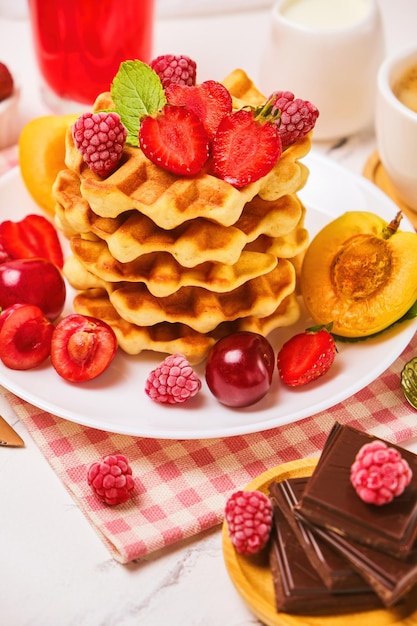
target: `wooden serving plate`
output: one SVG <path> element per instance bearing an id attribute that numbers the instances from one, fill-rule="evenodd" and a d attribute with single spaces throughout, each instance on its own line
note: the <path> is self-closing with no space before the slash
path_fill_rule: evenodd
<path id="1" fill-rule="evenodd" d="M 267 551 L 254 556 L 247 557 L 237 553 L 229 538 L 225 521 L 222 530 L 222 543 L 225 565 L 232 582 L 240 596 L 255 616 L 266 626 L 353 626 L 370 626 L 417 626 L 417 598 L 401 604 L 397 607 L 390 609 L 382 609 L 338 615 L 324 616 L 294 615 L 277 611 L 275 604 L 275 597 L 272 576 L 269 568 Z M 280 481 L 290 478 L 308 476 L 312 474 L 317 462 L 317 458 L 311 458 L 289 462 L 271 469 L 256 478 L 246 485 L 245 490 L 259 490 L 267 494 L 269 484 L 273 481 Z"/>

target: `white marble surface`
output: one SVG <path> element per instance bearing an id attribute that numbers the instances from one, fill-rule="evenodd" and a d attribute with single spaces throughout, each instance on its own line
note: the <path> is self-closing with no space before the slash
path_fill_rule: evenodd
<path id="1" fill-rule="evenodd" d="M 153 626 L 165 624 L 172 626 L 247 626 L 258 623 L 240 599 L 228 577 L 223 561 L 219 528 L 127 566 L 117 565 L 25 431 L 7 406 L 0 405 L 0 410 L 26 441 L 24 449 L 1 449 L 0 454 L 0 489 L 1 503 L 0 526 L 0 623 L 9 626 Z M 199 67 L 199 79 L 220 79 L 237 66 L 243 67 L 256 81 L 258 75 L 260 55 L 268 26 L 268 9 L 251 12 L 212 15 L 202 18 L 158 19 L 156 26 L 155 55 L 170 52 L 185 53 L 195 58 Z M 6 19 L 0 15 L 0 59 L 8 64 L 22 85 L 21 122 L 46 112 L 39 97 L 37 68 L 33 59 L 28 25 L 25 19 Z M 379 0 L 385 24 L 388 52 L 415 40 L 417 21 L 417 3 L 413 0 Z M 375 145 L 373 131 L 369 129 L 336 145 L 316 144 L 316 148 L 359 174 Z M 410 447 L 417 451 L 416 442 L 410 442 Z"/>

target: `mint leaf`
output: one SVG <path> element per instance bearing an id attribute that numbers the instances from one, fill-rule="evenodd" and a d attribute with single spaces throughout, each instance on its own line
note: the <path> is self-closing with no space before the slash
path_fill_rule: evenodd
<path id="1" fill-rule="evenodd" d="M 138 134 L 141 116 L 152 115 L 162 108 L 166 102 L 165 94 L 159 77 L 148 65 L 139 60 L 123 61 L 111 85 L 111 94 L 116 110 L 128 132 L 126 142 L 131 145 L 139 146 Z"/>

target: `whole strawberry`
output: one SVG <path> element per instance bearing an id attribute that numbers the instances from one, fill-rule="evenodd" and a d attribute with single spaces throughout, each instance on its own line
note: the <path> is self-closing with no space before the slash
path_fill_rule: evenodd
<path id="1" fill-rule="evenodd" d="M 160 79 L 164 88 L 165 88 L 172 84 L 192 86 L 196 84 L 196 62 L 186 55 L 177 55 L 167 54 L 158 56 L 150 62 L 150 67 L 156 72 Z"/>
<path id="2" fill-rule="evenodd" d="M 327 372 L 333 363 L 337 351 L 334 338 L 326 327 L 311 328 L 290 338 L 282 347 L 277 354 L 277 365 L 279 374 L 282 381 L 289 386 L 301 386 L 313 381 Z"/>
<path id="3" fill-rule="evenodd" d="M 412 471 L 409 465 L 397 449 L 388 446 L 384 441 L 374 440 L 360 449 L 351 468 L 350 480 L 358 495 L 363 501 L 370 504 L 381 505 L 389 503 L 396 497 L 401 495 L 412 479 Z"/>
<path id="4" fill-rule="evenodd" d="M 319 112 L 316 106 L 310 102 L 295 97 L 293 93 L 289 91 L 278 91 L 271 94 L 268 100 L 272 102 L 273 110 L 280 110 L 280 115 L 276 122 L 284 149 L 299 139 L 304 136 L 314 128 Z"/>
<path id="5" fill-rule="evenodd" d="M 127 129 L 122 125 L 119 114 L 112 112 L 102 112 L 96 113 L 86 112 L 81 115 L 73 125 L 72 132 L 75 145 L 82 155 L 84 160 L 90 169 L 101 177 L 105 177 L 115 169 L 121 158 L 127 134 Z"/>
<path id="6" fill-rule="evenodd" d="M 271 503 L 268 497 L 262 492 L 256 490 L 254 491 L 238 491 L 232 494 L 226 502 L 225 513 L 225 519 L 227 524 L 229 536 L 238 553 L 245 555 L 255 554 L 264 548 L 268 541 L 272 525 L 273 516 Z"/>
<path id="7" fill-rule="evenodd" d="M 149 374 L 145 384 L 145 392 L 154 401 L 164 404 L 172 404 L 183 403 L 198 393 L 201 387 L 201 382 L 200 380 L 185 357 L 179 354 L 175 354 L 169 356 L 157 367 Z"/>
<path id="8" fill-rule="evenodd" d="M 14 81 L 12 76 L 8 68 L 4 63 L 0 62 L 0 102 L 5 99 L 11 96 L 13 92 L 14 86 Z"/>
<path id="9" fill-rule="evenodd" d="M 88 468 L 87 479 L 88 483 L 96 494 L 105 504 L 111 505 L 117 505 L 125 502 L 129 499 L 134 486 L 131 468 L 126 457 L 121 454 L 107 455 L 99 462 L 95 462 Z"/>

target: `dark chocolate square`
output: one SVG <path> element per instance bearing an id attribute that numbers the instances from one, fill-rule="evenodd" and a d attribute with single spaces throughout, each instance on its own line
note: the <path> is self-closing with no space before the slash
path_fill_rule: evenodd
<path id="1" fill-rule="evenodd" d="M 359 498 L 350 482 L 350 469 L 360 448 L 376 438 L 349 426 L 343 426 L 336 422 L 331 432 L 322 454 L 296 508 L 306 520 L 376 549 L 404 559 L 410 554 L 417 536 L 417 455 L 388 442 L 388 445 L 398 449 L 411 467 L 413 476 L 410 484 L 401 495 L 388 504 L 380 506 L 365 503 Z"/>
<path id="2" fill-rule="evenodd" d="M 350 594 L 329 591 L 306 556 L 291 527 L 277 505 L 274 502 L 274 530 L 269 552 L 270 566 L 274 584 L 276 603 L 277 610 L 289 613 L 309 615 L 321 615 L 347 613 L 381 607 L 382 603 L 376 594 L 371 591 Z"/>
<path id="3" fill-rule="evenodd" d="M 316 536 L 308 526 L 294 517 L 294 508 L 298 503 L 300 497 L 308 481 L 308 477 L 298 477 L 270 484 L 269 490 L 272 503 L 279 507 L 296 536 L 312 566 L 321 578 L 328 589 L 354 593 L 369 591 L 369 585 L 340 553 L 329 546 L 327 542 Z"/>

